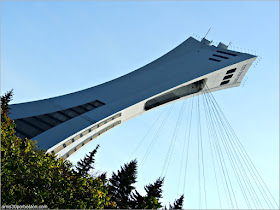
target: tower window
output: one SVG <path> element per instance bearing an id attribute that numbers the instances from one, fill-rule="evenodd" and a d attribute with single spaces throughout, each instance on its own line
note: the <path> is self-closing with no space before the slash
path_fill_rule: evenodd
<path id="1" fill-rule="evenodd" d="M 183 86 L 158 96 L 149 100 L 145 103 L 144 109 L 147 110 L 160 106 L 164 104 L 178 99 L 198 92 L 202 90 L 205 84 L 205 79 L 204 79 L 197 81 L 188 85 Z"/>
<path id="2" fill-rule="evenodd" d="M 225 73 L 228 74 L 232 73 L 236 71 L 236 68 L 229 70 Z"/>
<path id="3" fill-rule="evenodd" d="M 225 80 L 227 81 L 223 81 L 220 85 L 224 85 L 228 83 L 229 83 L 230 80 Z"/>
<path id="4" fill-rule="evenodd" d="M 216 59 L 212 58 L 209 58 L 209 60 L 216 61 L 216 62 L 220 62 L 221 60 Z"/>
<path id="5" fill-rule="evenodd" d="M 224 80 L 229 79 L 234 75 L 232 74 L 231 75 L 227 75 L 222 79 Z"/>
<path id="6" fill-rule="evenodd" d="M 230 59 L 227 57 L 215 54 L 213 54 L 213 56 L 225 59 Z"/>
<path id="7" fill-rule="evenodd" d="M 218 50 L 216 51 L 223 54 L 234 56 L 238 56 L 237 55 L 229 52 L 226 52 Z"/>

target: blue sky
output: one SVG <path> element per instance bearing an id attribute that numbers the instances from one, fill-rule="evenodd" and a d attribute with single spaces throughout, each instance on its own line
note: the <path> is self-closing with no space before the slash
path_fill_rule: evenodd
<path id="1" fill-rule="evenodd" d="M 192 35 L 203 37 L 211 27 L 207 38 L 215 43 L 221 41 L 227 44 L 231 42 L 231 49 L 254 52 L 262 58 L 247 74 L 248 78 L 244 87 L 234 88 L 213 93 L 215 97 L 276 200 L 279 204 L 279 1 L 238 1 L 234 2 L 212 1 L 149 1 L 141 2 L 115 1 L 111 2 L 91 1 L 36 1 L 1 1 L 1 94 L 13 88 L 15 94 L 13 103 L 17 103 L 47 98 L 69 93 L 91 87 L 123 75 L 152 61 L 172 49 Z M 128 161 L 134 150 L 141 141 L 163 109 L 160 108 L 133 119 L 107 132 L 78 152 L 70 160 L 74 163 L 94 148 L 97 143 L 101 146 L 96 156 L 96 168 L 101 171 L 106 171 L 110 174 Z M 170 142 L 169 134 L 173 132 L 179 111 L 183 102 L 178 102 L 174 106 L 166 127 L 159 137 L 157 144 L 139 173 L 137 186 L 141 193 L 144 185 L 152 182 L 161 175 L 163 161 Z M 183 183 L 179 182 L 183 137 L 179 135 L 171 161 L 171 165 L 165 179 L 163 199 L 165 204 L 174 200 L 183 191 L 176 188 Z M 195 158 L 192 163 L 193 168 L 188 171 L 189 180 L 186 185 L 186 198 L 185 208 L 199 208 L 197 188 L 196 183 L 197 172 Z M 216 193 L 209 174 L 206 182 L 208 207 L 219 208 Z M 133 156 L 141 162 L 149 145 L 148 141 L 142 144 Z M 210 155 L 206 148 L 205 159 Z M 212 165 L 206 165 L 207 169 Z"/>

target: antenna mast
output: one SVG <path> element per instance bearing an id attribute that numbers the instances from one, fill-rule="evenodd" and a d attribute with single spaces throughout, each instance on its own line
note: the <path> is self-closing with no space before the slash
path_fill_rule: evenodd
<path id="1" fill-rule="evenodd" d="M 204 37 L 205 39 L 211 29 L 210 27 L 209 29 L 205 36 Z"/>

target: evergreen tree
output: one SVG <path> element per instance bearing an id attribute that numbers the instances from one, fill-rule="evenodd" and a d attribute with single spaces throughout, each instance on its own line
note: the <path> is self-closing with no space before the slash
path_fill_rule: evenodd
<path id="1" fill-rule="evenodd" d="M 98 144 L 94 150 L 84 157 L 84 159 L 77 162 L 76 171 L 77 174 L 81 176 L 85 176 L 88 175 L 90 170 L 93 169 L 94 169 L 94 161 L 95 163 L 94 155 L 96 154 L 97 150 L 99 147 L 99 145 Z"/>
<path id="2" fill-rule="evenodd" d="M 10 110 L 8 103 L 9 105 L 9 103 L 12 99 L 13 94 L 13 90 L 10 91 L 9 91 L 3 96 L 1 96 L 1 113 L 9 115 L 7 114 L 9 114 L 9 110 Z"/>
<path id="3" fill-rule="evenodd" d="M 159 203 L 159 199 L 163 196 L 162 195 L 163 178 L 159 178 L 152 184 L 148 184 L 150 185 L 145 186 L 146 196 L 143 196 L 139 194 L 137 190 L 136 189 L 134 193 L 133 191 L 131 198 L 132 198 L 131 207 L 135 209 L 151 209 L 158 208 L 162 207 L 160 201 Z"/>
<path id="4" fill-rule="evenodd" d="M 162 199 L 162 189 L 164 178 L 159 178 L 152 184 L 148 184 L 150 185 L 145 186 L 145 190 L 147 194 L 147 197 L 153 197 L 159 200 L 161 197 Z"/>
<path id="5" fill-rule="evenodd" d="M 104 184 L 107 180 L 107 173 L 105 172 L 96 177 L 103 181 Z"/>
<path id="6" fill-rule="evenodd" d="M 129 163 L 124 165 L 124 167 L 121 167 L 121 170 L 118 170 L 117 174 L 113 172 L 112 176 L 109 180 L 109 192 L 112 196 L 111 200 L 115 202 L 117 206 L 117 208 L 126 209 L 130 207 L 131 203 L 130 197 L 132 192 L 135 188 L 133 185 L 136 181 L 137 169 L 137 162 L 138 161 L 134 160 Z"/>
<path id="7" fill-rule="evenodd" d="M 139 194 L 137 190 L 134 190 L 134 192 L 132 192 L 131 197 L 130 207 L 133 209 L 144 209 L 145 207 L 145 202 L 144 197 L 140 194 Z"/>
<path id="8" fill-rule="evenodd" d="M 183 209 L 183 205 L 184 195 L 180 195 L 182 196 L 180 198 L 175 200 L 173 204 L 174 205 L 169 205 L 169 209 Z"/>

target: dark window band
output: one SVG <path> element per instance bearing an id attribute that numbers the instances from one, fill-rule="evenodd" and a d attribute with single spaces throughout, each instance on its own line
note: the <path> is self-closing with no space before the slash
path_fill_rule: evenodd
<path id="1" fill-rule="evenodd" d="M 25 137 L 30 139 L 54 127 L 71 119 L 81 115 L 87 112 L 97 108 L 106 104 L 98 100 L 96 100 L 91 102 L 77 106 L 62 110 L 55 112 L 30 117 L 18 119 L 14 120 L 17 126 L 16 133 L 19 137 L 24 138 L 26 138 Z"/>
<path id="2" fill-rule="evenodd" d="M 225 59 L 230 59 L 227 57 L 215 54 L 213 54 L 213 56 Z"/>
<path id="3" fill-rule="evenodd" d="M 221 60 L 216 59 L 212 58 L 209 58 L 209 60 L 216 61 L 216 62 L 220 62 Z"/>
<path id="4" fill-rule="evenodd" d="M 231 79 L 230 78 L 234 75 L 232 74 L 230 75 L 228 75 L 223 78 L 223 80 Z"/>
<path id="5" fill-rule="evenodd" d="M 234 56 L 238 56 L 235 54 L 231 53 L 218 50 L 215 52 L 218 52 L 224 54 Z"/>
<path id="6" fill-rule="evenodd" d="M 182 97 L 196 93 L 203 89 L 203 88 L 205 84 L 205 79 L 202 79 L 191 84 L 177 88 L 173 90 L 161 95 L 149 100 L 145 103 L 145 105 L 144 109 L 147 110 L 151 109 L 169 102 L 172 101 L 176 100 Z"/>
<path id="7" fill-rule="evenodd" d="M 228 83 L 229 83 L 230 80 L 225 80 L 227 81 L 223 81 L 220 85 L 224 85 Z"/>
<path id="8" fill-rule="evenodd" d="M 226 72 L 226 74 L 230 74 L 236 71 L 236 68 L 232 69 L 231 69 Z"/>

